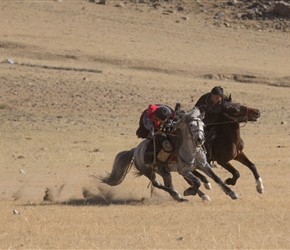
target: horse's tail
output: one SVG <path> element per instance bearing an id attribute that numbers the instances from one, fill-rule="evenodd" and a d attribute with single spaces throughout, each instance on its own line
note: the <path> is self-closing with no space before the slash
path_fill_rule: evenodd
<path id="1" fill-rule="evenodd" d="M 132 166 L 132 161 L 135 148 L 131 148 L 133 149 L 127 151 L 123 151 L 117 154 L 115 158 L 111 173 L 110 173 L 105 177 L 100 179 L 102 183 L 105 183 L 111 186 L 115 186 L 118 185 L 125 179 L 126 175 L 130 170 Z"/>

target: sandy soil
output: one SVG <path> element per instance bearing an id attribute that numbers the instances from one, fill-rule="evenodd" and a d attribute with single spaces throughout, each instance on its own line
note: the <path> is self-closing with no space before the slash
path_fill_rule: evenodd
<path id="1" fill-rule="evenodd" d="M 272 201 L 278 200 L 280 208 L 284 208 L 286 224 L 281 225 L 286 236 L 289 232 L 289 198 L 283 200 L 290 195 L 288 186 L 290 174 L 289 166 L 290 128 L 289 98 L 290 76 L 289 68 L 290 48 L 290 33 L 277 30 L 257 30 L 237 25 L 229 27 L 214 25 L 210 18 L 201 13 L 188 13 L 184 19 L 184 13 L 176 12 L 165 15 L 163 11 L 170 8 L 170 3 L 163 3 L 163 7 L 154 8 L 146 4 L 123 3 L 123 7 L 116 7 L 114 2 L 102 5 L 85 1 L 2 1 L 0 5 L 0 53 L 1 57 L 0 120 L 1 147 L 0 162 L 0 202 L 11 216 L 13 204 L 41 204 L 46 191 L 49 190 L 50 199 L 55 202 L 68 202 L 73 199 L 83 200 L 83 190 L 100 195 L 105 198 L 95 204 L 105 204 L 107 199 L 112 202 L 150 198 L 150 192 L 147 188 L 148 180 L 144 178 L 136 179 L 131 173 L 120 187 L 111 189 L 103 186 L 93 176 L 103 175 L 110 170 L 115 156 L 118 152 L 136 146 L 140 141 L 135 135 L 140 113 L 151 103 L 164 103 L 173 106 L 180 101 L 185 109 L 190 109 L 201 95 L 217 85 L 221 85 L 227 94 L 232 94 L 233 100 L 262 110 L 259 122 L 246 124 L 242 129 L 242 136 L 246 143 L 245 152 L 255 163 L 265 183 L 265 195 L 256 194 L 254 179 L 248 169 L 234 163 L 241 172 L 241 177 L 235 189 L 245 202 L 259 196 Z M 176 186 L 181 193 L 187 185 L 180 176 L 174 175 Z M 281 244 L 270 244 L 269 248 L 290 248 L 289 238 L 284 237 Z M 167 201 L 171 198 L 160 191 L 155 191 L 154 201 Z M 221 202 L 228 199 L 217 191 L 209 196 Z M 219 167 L 216 171 L 224 180 L 229 174 Z M 192 196 L 191 201 L 201 201 Z M 169 203 L 173 208 L 175 203 Z"/>

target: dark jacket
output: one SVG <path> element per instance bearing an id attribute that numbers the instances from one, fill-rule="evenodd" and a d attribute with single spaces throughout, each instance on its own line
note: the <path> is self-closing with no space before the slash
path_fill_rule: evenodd
<path id="1" fill-rule="evenodd" d="M 205 112 L 205 117 L 203 121 L 204 121 L 205 125 L 207 125 L 215 122 L 218 118 L 219 114 L 221 111 L 221 102 L 214 104 L 211 98 L 211 94 L 210 92 L 201 96 L 197 102 L 196 102 L 195 106 L 199 108 L 201 112 Z"/>
<path id="2" fill-rule="evenodd" d="M 150 137 L 150 133 L 155 133 L 160 128 L 161 124 L 161 122 L 160 121 L 155 119 L 154 113 L 157 109 L 157 108 L 161 106 L 165 106 L 169 110 L 171 114 L 169 118 L 169 120 L 172 120 L 175 116 L 176 115 L 174 110 L 168 106 L 166 105 L 154 104 L 150 104 L 148 108 L 142 112 L 142 114 L 139 120 L 139 127 L 136 132 L 137 137 L 142 138 L 148 138 L 149 135 Z"/>

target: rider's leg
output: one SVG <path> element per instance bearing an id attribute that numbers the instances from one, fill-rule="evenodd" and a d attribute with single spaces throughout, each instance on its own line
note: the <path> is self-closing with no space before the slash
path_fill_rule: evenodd
<path id="1" fill-rule="evenodd" d="M 171 142 L 169 138 L 166 136 L 157 136 L 156 138 L 158 146 L 159 144 L 161 148 L 157 155 L 157 165 L 162 167 L 166 166 L 166 163 L 169 158 L 171 155 L 173 151 L 173 147 Z"/>

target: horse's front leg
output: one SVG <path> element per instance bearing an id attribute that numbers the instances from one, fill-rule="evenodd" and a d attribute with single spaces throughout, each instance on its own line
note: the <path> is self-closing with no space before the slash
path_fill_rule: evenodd
<path id="1" fill-rule="evenodd" d="M 195 176 L 199 178 L 204 185 L 205 188 L 209 190 L 210 190 L 212 189 L 211 184 L 205 176 L 198 172 L 198 171 L 195 170 L 191 172 L 195 175 Z"/>
<path id="2" fill-rule="evenodd" d="M 228 162 L 223 162 L 217 161 L 217 163 L 223 167 L 225 169 L 232 174 L 232 178 L 227 178 L 225 181 L 226 184 L 229 185 L 235 185 L 237 181 L 240 176 L 240 173 Z"/>
<path id="3" fill-rule="evenodd" d="M 207 176 L 202 175 L 202 174 L 195 170 L 191 172 L 193 173 L 193 174 L 200 179 L 206 189 L 210 190 L 212 189 L 211 184 L 206 177 Z M 198 196 L 204 201 L 209 201 L 211 200 L 209 196 L 204 193 L 199 189 L 197 191 Z"/>
<path id="4" fill-rule="evenodd" d="M 262 194 L 264 191 L 264 187 L 262 181 L 262 179 L 259 174 L 255 165 L 248 159 L 246 155 L 242 152 L 242 153 L 238 155 L 238 156 L 234 159 L 238 161 L 249 168 L 252 172 L 255 178 L 256 182 L 256 189 L 258 193 Z"/>
<path id="5" fill-rule="evenodd" d="M 222 189 L 223 191 L 233 199 L 237 199 L 238 197 L 238 195 L 225 184 L 213 171 L 210 165 L 207 162 L 203 165 L 199 164 L 199 169 L 201 170 L 214 180 Z"/>

